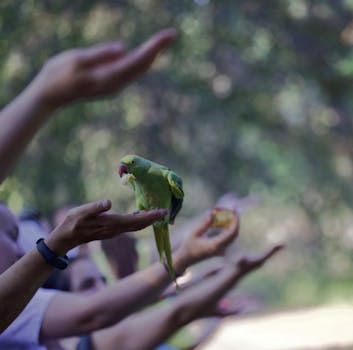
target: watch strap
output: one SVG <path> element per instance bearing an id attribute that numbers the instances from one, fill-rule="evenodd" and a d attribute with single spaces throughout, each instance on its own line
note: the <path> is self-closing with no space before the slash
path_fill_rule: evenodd
<path id="1" fill-rule="evenodd" d="M 66 268 L 68 266 L 69 260 L 67 256 L 66 255 L 62 256 L 59 256 L 50 249 L 45 243 L 43 238 L 39 238 L 36 242 L 37 249 L 47 263 L 58 269 L 62 270 Z"/>

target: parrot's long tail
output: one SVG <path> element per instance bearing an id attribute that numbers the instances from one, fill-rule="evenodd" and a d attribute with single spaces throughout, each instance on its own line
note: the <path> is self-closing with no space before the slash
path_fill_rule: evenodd
<path id="1" fill-rule="evenodd" d="M 163 263 L 164 261 L 164 250 L 165 252 L 164 243 L 164 235 L 167 233 L 164 224 L 159 224 L 157 225 L 153 225 L 153 228 L 155 240 L 157 246 L 158 254 L 159 252 L 160 262 Z M 168 226 L 167 229 L 168 231 Z"/>
<path id="2" fill-rule="evenodd" d="M 162 223 L 164 224 L 155 225 L 153 226 L 155 239 L 156 241 L 157 247 L 159 254 L 161 263 L 166 263 L 170 277 L 172 278 L 178 288 L 176 281 L 176 274 L 173 268 L 173 264 L 171 246 L 170 244 L 168 223 Z"/>

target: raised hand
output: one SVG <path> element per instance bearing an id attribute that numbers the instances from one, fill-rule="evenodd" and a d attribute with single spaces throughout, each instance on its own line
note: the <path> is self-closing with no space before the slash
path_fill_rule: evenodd
<path id="1" fill-rule="evenodd" d="M 98 240 L 111 238 L 123 232 L 140 230 L 148 226 L 161 219 L 169 213 L 164 209 L 157 209 L 130 214 L 106 213 L 111 207 L 111 203 L 108 199 L 95 202 L 89 203 L 70 210 L 63 221 L 48 237 L 47 243 L 50 248 L 58 254 L 63 254 L 72 248 L 81 244 L 94 240 Z"/>
<path id="2" fill-rule="evenodd" d="M 270 249 L 267 253 L 255 258 L 251 258 L 244 256 L 234 262 L 229 263 L 217 273 L 197 285 L 186 290 L 176 302 L 178 303 L 181 323 L 185 324 L 196 318 L 209 316 L 213 314 L 217 306 L 217 303 L 222 296 L 239 282 L 242 278 L 260 267 L 268 260 L 284 247 L 281 244 Z M 233 310 L 227 310 L 232 314 L 237 314 L 240 310 L 236 308 Z"/>
<path id="3" fill-rule="evenodd" d="M 54 109 L 77 100 L 107 95 L 117 92 L 124 86 L 146 72 L 153 62 L 157 55 L 171 43 L 176 37 L 176 31 L 173 29 L 165 29 L 153 35 L 150 39 L 131 51 L 126 51 L 120 42 L 109 42 L 86 48 L 77 48 L 66 51 L 48 60 L 30 87 L 36 91 L 44 105 L 50 109 Z"/>
<path id="4" fill-rule="evenodd" d="M 234 219 L 227 228 L 223 229 L 218 235 L 210 237 L 206 234 L 212 226 L 213 217 L 211 211 L 203 218 L 198 226 L 187 235 L 176 252 L 175 254 L 179 259 L 184 260 L 187 266 L 189 266 L 204 259 L 222 254 L 227 246 L 237 238 L 239 229 L 239 218 L 234 211 Z"/>

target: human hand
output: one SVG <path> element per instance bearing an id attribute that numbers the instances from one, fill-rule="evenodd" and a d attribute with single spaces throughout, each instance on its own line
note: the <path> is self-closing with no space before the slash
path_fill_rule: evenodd
<path id="1" fill-rule="evenodd" d="M 244 305 L 237 300 L 234 296 L 225 296 L 220 299 L 213 305 L 206 310 L 204 316 L 222 318 L 235 315 L 242 313 L 244 309 Z M 182 288 L 183 292 L 194 286 L 199 284 L 211 277 L 214 276 L 227 266 L 227 261 L 223 258 L 222 259 L 212 263 L 212 264 L 205 267 L 200 270 L 193 271 L 189 271 L 190 276 L 185 282 L 181 281 L 177 281 Z M 164 292 L 163 297 L 167 297 L 175 295 L 175 288 L 170 288 L 169 293 Z"/>
<path id="2" fill-rule="evenodd" d="M 242 278 L 248 274 L 259 268 L 268 260 L 278 252 L 285 247 L 282 245 L 278 245 L 273 247 L 266 253 L 256 258 L 251 258 L 244 256 L 242 257 L 232 264 L 235 269 L 235 273 L 233 285 L 235 284 Z M 209 316 L 222 317 L 220 318 L 236 315 L 242 313 L 246 308 L 246 304 L 238 302 L 234 297 L 221 297 L 214 305 L 210 307 L 208 312 L 206 312 Z"/>
<path id="3" fill-rule="evenodd" d="M 105 213 L 111 208 L 111 203 L 108 199 L 95 202 L 89 203 L 70 210 L 61 224 L 58 225 L 46 240 L 47 245 L 56 253 L 62 255 L 74 247 L 87 242 L 95 240 L 99 240 L 111 238 L 123 232 L 140 230 L 150 225 L 166 216 L 168 212 L 166 209 L 157 209 L 130 214 Z"/>
<path id="4" fill-rule="evenodd" d="M 283 248 L 282 244 L 271 248 L 267 253 L 255 258 L 251 258 L 244 256 L 234 262 L 229 263 L 217 273 L 195 286 L 187 289 L 177 300 L 177 305 L 179 314 L 177 318 L 183 325 L 193 320 L 202 317 L 208 317 L 214 314 L 218 301 L 246 275 L 256 270 Z M 234 305 L 226 310 L 222 315 L 223 317 L 228 315 L 240 313 L 241 309 Z"/>
<path id="5" fill-rule="evenodd" d="M 216 317 L 223 318 L 231 316 L 237 315 L 243 312 L 243 308 L 245 307 L 234 298 L 224 297 L 222 297 L 216 304 L 216 305 L 210 312 L 210 317 Z"/>
<path id="6" fill-rule="evenodd" d="M 213 217 L 212 212 L 209 212 L 202 220 L 196 229 L 195 229 L 188 234 L 179 247 L 175 254 L 176 261 L 182 261 L 181 266 L 176 266 L 176 271 L 181 271 L 191 265 L 204 259 L 222 254 L 228 245 L 235 240 L 238 235 L 239 227 L 239 218 L 234 211 L 234 218 L 227 228 L 223 229 L 218 235 L 210 237 L 207 235 L 207 231 L 212 227 Z"/>
<path id="7" fill-rule="evenodd" d="M 126 52 L 120 42 L 109 42 L 86 48 L 77 48 L 69 50 L 55 56 L 48 60 L 30 86 L 30 88 L 35 90 L 40 97 L 40 99 L 45 106 L 50 109 L 54 109 L 80 99 L 109 95 L 118 91 L 124 86 L 132 81 L 147 71 L 158 54 L 170 44 L 175 39 L 177 34 L 175 29 L 166 29 L 160 31 L 138 47 L 130 51 Z"/>

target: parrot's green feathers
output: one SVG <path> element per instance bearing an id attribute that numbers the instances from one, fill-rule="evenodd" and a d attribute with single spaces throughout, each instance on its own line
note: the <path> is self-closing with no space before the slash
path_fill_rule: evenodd
<path id="1" fill-rule="evenodd" d="M 173 171 L 168 171 L 167 179 L 172 193 L 177 199 L 182 199 L 184 196 L 184 194 L 182 186 L 182 182 L 181 178 L 176 175 Z"/>
<path id="2" fill-rule="evenodd" d="M 182 182 L 181 178 L 176 175 L 173 171 L 169 171 L 167 176 L 169 185 L 172 193 L 171 204 L 170 208 L 169 223 L 173 224 L 176 216 L 181 209 L 183 201 L 184 194 L 182 186 Z"/>
<path id="3" fill-rule="evenodd" d="M 165 208 L 169 210 L 169 217 L 165 220 L 154 224 L 154 229 L 157 246 L 161 259 L 165 261 L 172 277 L 175 278 L 175 274 L 172 265 L 172 258 L 170 246 L 168 223 L 173 224 L 175 218 L 181 209 L 184 196 L 182 179 L 172 170 L 164 166 L 135 155 L 127 155 L 121 159 L 119 167 L 119 174 L 123 182 L 132 184 L 136 200 L 136 204 L 139 210 L 143 209 L 148 210 L 156 208 Z M 163 229 L 159 228 L 162 224 Z"/>

